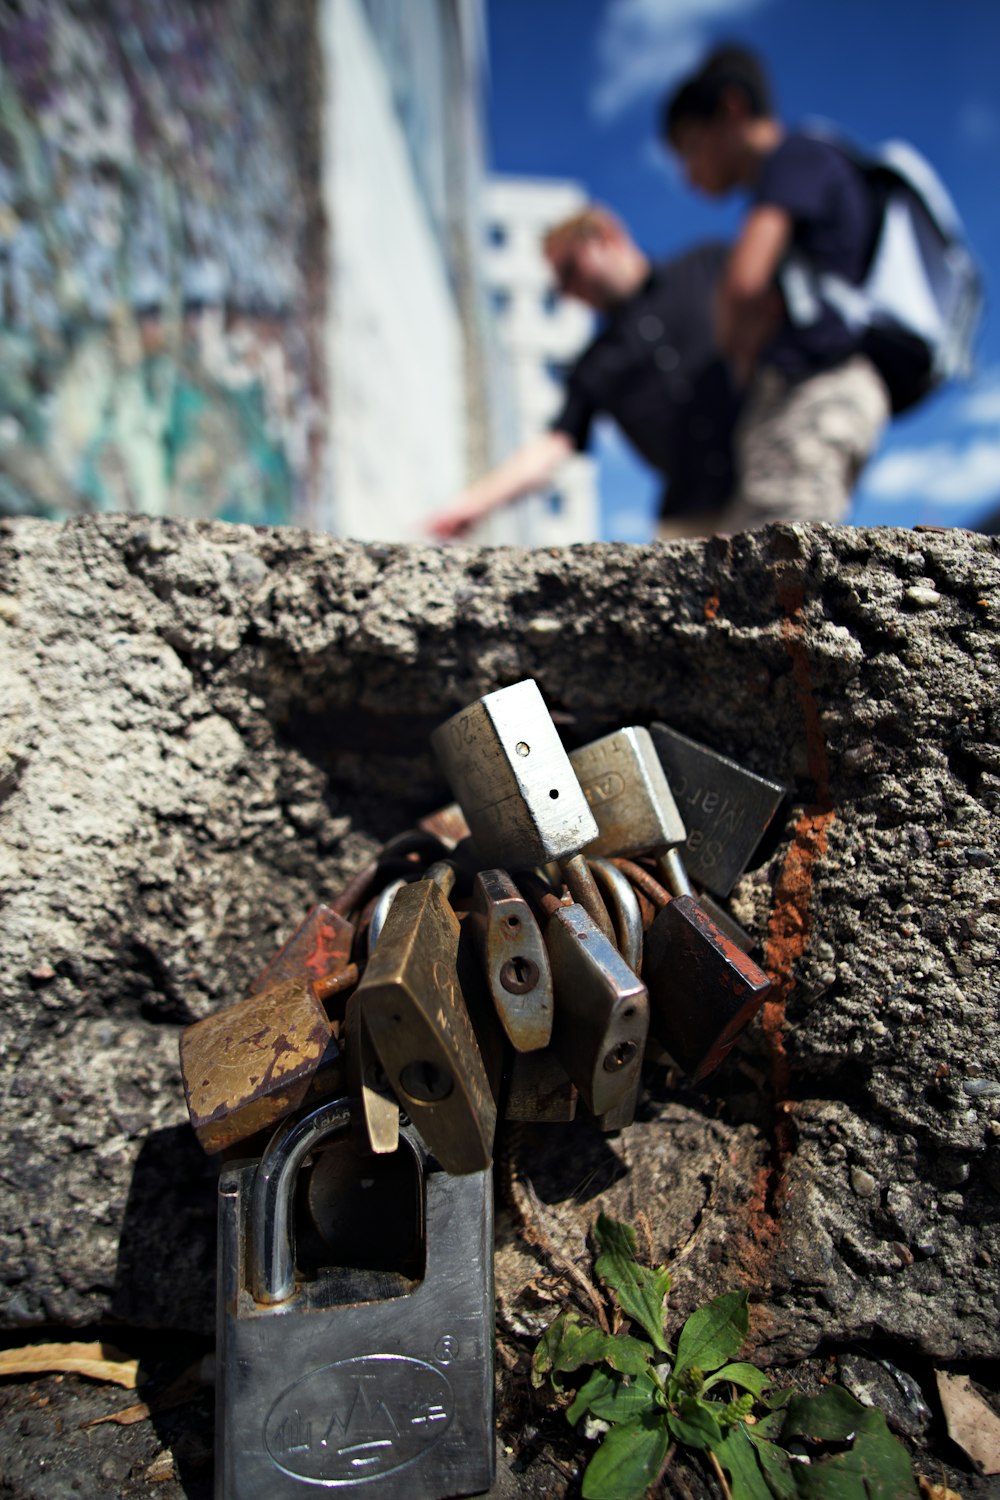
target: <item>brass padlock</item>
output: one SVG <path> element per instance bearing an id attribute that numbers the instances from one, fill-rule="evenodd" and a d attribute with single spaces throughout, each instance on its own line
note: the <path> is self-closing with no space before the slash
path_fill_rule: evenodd
<path id="1" fill-rule="evenodd" d="M 496 1124 L 496 1105 L 470 1018 L 461 992 L 458 973 L 459 921 L 438 881 L 449 886 L 455 872 L 444 862 L 431 867 L 427 878 L 403 887 L 395 896 L 355 997 L 390 1086 L 431 1151 L 448 1171 L 458 1173 L 481 1171 L 490 1164 Z"/>
<path id="2" fill-rule="evenodd" d="M 215 1494 L 218 1500 L 302 1500 L 318 1491 L 391 1500 L 435 1500 L 487 1491 L 494 1477 L 492 1188 L 489 1171 L 457 1177 L 432 1169 L 412 1129 L 404 1130 L 399 1154 L 372 1167 L 351 1145 L 349 1107 L 340 1099 L 279 1130 L 259 1164 L 232 1165 L 220 1179 Z M 326 1181 L 324 1215 L 335 1220 L 335 1243 L 317 1265 L 303 1267 L 296 1254 L 297 1177 L 306 1159 L 319 1153 L 307 1197 L 313 1199 L 317 1174 Z M 404 1265 L 384 1264 L 384 1245 L 375 1242 L 375 1265 L 366 1254 L 374 1246 L 371 1234 L 352 1232 L 352 1220 L 367 1220 L 367 1203 L 386 1169 L 399 1190 L 388 1209 L 397 1217 L 416 1207 L 415 1223 L 391 1234 L 404 1253 Z M 347 1153 L 328 1173 L 322 1153 Z"/>
<path id="3" fill-rule="evenodd" d="M 185 1028 L 180 1037 L 180 1064 L 190 1118 L 200 1144 L 209 1153 L 220 1151 L 273 1126 L 308 1102 L 339 1091 L 343 1082 L 341 1053 L 335 1033 L 320 998 L 321 987 L 303 980 L 291 980 L 250 996 Z M 336 985 L 339 975 L 326 982 Z"/>

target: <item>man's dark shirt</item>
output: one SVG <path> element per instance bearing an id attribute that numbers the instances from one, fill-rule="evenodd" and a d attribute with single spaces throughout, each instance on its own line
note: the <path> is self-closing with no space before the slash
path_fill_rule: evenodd
<path id="1" fill-rule="evenodd" d="M 715 350 L 712 329 L 712 297 L 729 250 L 723 244 L 707 244 L 655 266 L 639 291 L 609 312 L 603 329 L 570 369 L 564 405 L 551 427 L 567 435 L 578 450 L 586 447 L 593 418 L 601 411 L 611 416 L 640 455 L 670 481 L 661 508 L 664 515 L 690 515 L 721 510 L 733 485 L 730 439 L 739 404 L 726 369 Z"/>
<path id="2" fill-rule="evenodd" d="M 831 272 L 857 285 L 864 276 L 875 238 L 878 212 L 875 199 L 859 169 L 837 148 L 826 141 L 794 131 L 787 134 L 773 153 L 765 159 L 753 196 L 754 205 L 773 205 L 786 210 L 793 220 L 792 248 L 820 272 Z M 831 309 L 824 309 L 817 321 L 802 328 L 787 321 L 761 355 L 761 363 L 777 367 L 796 379 L 837 364 L 856 352 L 860 341 Z"/>

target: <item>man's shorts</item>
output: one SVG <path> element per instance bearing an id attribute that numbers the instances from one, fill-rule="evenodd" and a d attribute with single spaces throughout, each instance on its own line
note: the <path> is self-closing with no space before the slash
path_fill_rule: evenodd
<path id="1" fill-rule="evenodd" d="M 737 492 L 720 525 L 727 531 L 753 528 L 775 520 L 843 522 L 859 472 L 875 447 L 891 412 L 885 383 L 868 358 L 860 354 L 833 368 L 795 382 L 776 368 L 764 366 L 754 375 L 735 434 Z"/>

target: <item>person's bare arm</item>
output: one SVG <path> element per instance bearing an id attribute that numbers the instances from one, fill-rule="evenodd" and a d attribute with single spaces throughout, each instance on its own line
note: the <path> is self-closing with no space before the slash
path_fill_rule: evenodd
<path id="1" fill-rule="evenodd" d="M 430 516 L 424 524 L 424 531 L 441 540 L 460 536 L 492 511 L 542 487 L 562 462 L 575 451 L 571 438 L 561 431 L 551 430 L 530 439 L 497 466 L 465 489 L 449 506 Z"/>
<path id="2" fill-rule="evenodd" d="M 745 383 L 749 378 L 762 347 L 775 332 L 783 314 L 781 298 L 774 285 L 774 277 L 791 239 L 793 223 L 787 211 L 773 205 L 762 205 L 752 210 L 734 247 L 719 286 L 715 318 L 717 343 L 739 382 Z"/>

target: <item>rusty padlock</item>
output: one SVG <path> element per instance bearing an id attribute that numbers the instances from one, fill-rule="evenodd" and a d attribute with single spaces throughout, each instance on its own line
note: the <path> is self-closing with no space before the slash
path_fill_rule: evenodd
<path id="1" fill-rule="evenodd" d="M 659 912 L 647 933 L 643 975 L 649 989 L 651 1013 L 650 1031 L 686 1073 L 699 1081 L 720 1064 L 741 1032 L 761 1006 L 771 988 L 771 978 L 712 922 L 693 896 L 675 897 Z"/>
<path id="2" fill-rule="evenodd" d="M 342 1057 L 336 1034 L 321 1000 L 357 976 L 343 969 L 317 984 L 299 979 L 289 980 L 242 1000 L 186 1027 L 180 1038 L 180 1064 L 190 1118 L 200 1144 L 209 1153 L 223 1150 L 270 1128 L 304 1106 L 339 1091 L 343 1080 Z"/>

